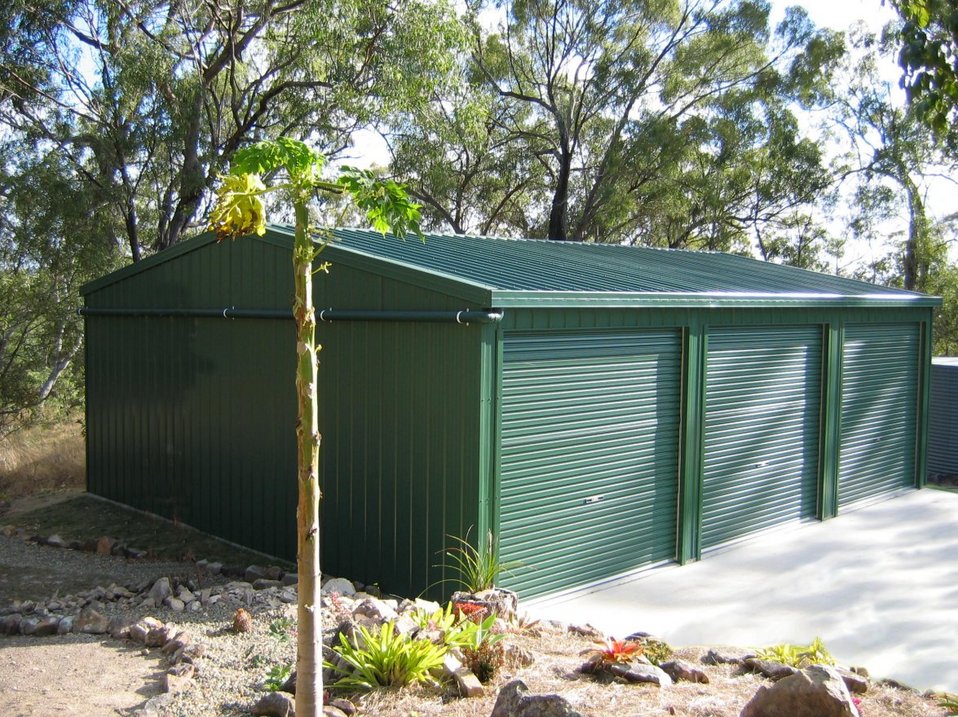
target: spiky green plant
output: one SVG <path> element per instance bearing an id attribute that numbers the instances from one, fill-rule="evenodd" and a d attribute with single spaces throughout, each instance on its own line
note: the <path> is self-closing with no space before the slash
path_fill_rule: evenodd
<path id="1" fill-rule="evenodd" d="M 411 639 L 396 631 L 392 622 L 382 624 L 378 631 L 371 632 L 361 625 L 358 629 L 355 645 L 342 633 L 339 637 L 340 644 L 333 649 L 347 665 L 324 662 L 324 666 L 342 675 L 333 686 L 345 691 L 368 691 L 380 688 L 395 688 L 431 681 L 431 671 L 441 667 L 446 651 L 446 645 L 438 645 L 423 639 Z"/>
<path id="2" fill-rule="evenodd" d="M 511 574 L 513 570 L 523 566 L 522 561 L 500 561 L 497 541 L 492 531 L 488 531 L 485 542 L 477 548 L 469 540 L 469 531 L 464 538 L 448 536 L 458 544 L 445 550 L 445 555 L 459 574 L 455 580 L 467 591 L 474 594 L 494 587 L 500 574 Z"/>

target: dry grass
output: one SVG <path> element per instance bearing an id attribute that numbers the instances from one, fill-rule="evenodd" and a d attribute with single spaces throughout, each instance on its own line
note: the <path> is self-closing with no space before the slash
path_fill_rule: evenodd
<path id="1" fill-rule="evenodd" d="M 52 426 L 38 426 L 17 432 L 0 439 L 0 500 L 9 500 L 66 490 L 84 489 L 85 483 L 85 446 L 80 423 L 76 420 L 67 420 Z"/>
<path id="2" fill-rule="evenodd" d="M 762 685 L 772 685 L 770 681 L 736 667 L 703 665 L 700 660 L 708 648 L 684 648 L 676 651 L 676 656 L 704 668 L 710 679 L 710 684 L 678 683 L 665 689 L 645 684 L 634 685 L 615 682 L 602 682 L 576 672 L 583 659 L 579 653 L 594 646 L 591 640 L 547 627 L 540 636 L 520 635 L 508 639 L 535 654 L 535 663 L 527 668 L 504 668 L 488 687 L 484 697 L 469 699 L 441 696 L 426 689 L 374 693 L 356 699 L 364 713 L 381 717 L 486 717 L 490 714 L 500 687 L 513 678 L 522 679 L 533 694 L 560 694 L 571 703 L 574 709 L 587 716 L 612 715 L 677 715 L 685 717 L 738 717 L 743 707 Z M 934 700 L 909 691 L 874 683 L 868 694 L 862 696 L 862 717 L 945 717 L 946 711 L 938 707 Z"/>

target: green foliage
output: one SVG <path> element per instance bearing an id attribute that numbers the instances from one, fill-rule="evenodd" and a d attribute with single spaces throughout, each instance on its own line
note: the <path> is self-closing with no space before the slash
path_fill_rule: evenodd
<path id="1" fill-rule="evenodd" d="M 501 644 L 485 641 L 475 648 L 466 648 L 462 650 L 464 664 L 477 678 L 483 684 L 487 683 L 494 678 L 504 663 L 505 657 Z"/>
<path id="2" fill-rule="evenodd" d="M 465 538 L 450 536 L 458 545 L 447 549 L 444 554 L 460 575 L 455 579 L 467 592 L 476 593 L 494 587 L 499 576 L 504 573 L 509 574 L 523 564 L 519 561 L 500 561 L 497 542 L 493 533 L 489 531 L 483 544 L 477 549 L 469 540 L 468 532 Z"/>
<path id="3" fill-rule="evenodd" d="M 653 664 L 657 666 L 664 662 L 668 661 L 673 655 L 673 650 L 669 643 L 649 637 L 638 640 L 642 647 L 642 654 Z"/>
<path id="4" fill-rule="evenodd" d="M 393 623 L 383 623 L 377 632 L 371 632 L 362 626 L 357 629 L 356 645 L 352 644 L 344 635 L 340 633 L 340 644 L 332 648 L 348 666 L 339 666 L 326 661 L 323 665 L 342 675 L 334 684 L 336 688 L 348 691 L 367 691 L 379 688 L 395 688 L 431 681 L 431 671 L 440 668 L 447 648 L 422 639 L 412 640 L 396 631 Z"/>
<path id="5" fill-rule="evenodd" d="M 834 665 L 835 661 L 820 638 L 816 637 L 809 645 L 803 646 L 785 643 L 771 646 L 759 650 L 755 653 L 759 659 L 777 662 L 796 668 L 802 668 L 813 664 Z"/>
<path id="6" fill-rule="evenodd" d="M 465 650 L 477 651 L 484 646 L 492 646 L 504 639 L 504 635 L 491 631 L 497 616 L 493 614 L 488 616 L 479 622 L 468 619 L 463 619 L 453 626 L 445 631 L 444 638 L 444 643 L 450 647 L 455 647 Z"/>
<path id="7" fill-rule="evenodd" d="M 289 678 L 293 670 L 293 664 L 276 664 L 267 672 L 263 682 L 265 689 L 274 692 L 280 690 L 284 684 Z"/>
<path id="8" fill-rule="evenodd" d="M 273 620 L 270 624 L 268 630 L 268 634 L 275 639 L 281 642 L 288 642 L 296 627 L 296 620 L 286 617 L 281 617 Z"/>
<path id="9" fill-rule="evenodd" d="M 394 165 L 423 202 L 428 222 L 453 229 L 563 239 L 620 242 L 624 240 L 675 247 L 747 251 L 756 227 L 773 226 L 799 206 L 813 204 L 830 178 L 816 143 L 802 138 L 791 107 L 827 102 L 831 70 L 844 50 L 839 35 L 814 28 L 804 12 L 790 8 L 779 28 L 771 29 L 766 3 L 641 3 L 630 0 L 543 2 L 474 0 L 468 3 L 472 50 L 459 58 L 462 82 L 421 109 L 414 122 L 396 121 Z M 491 27 L 488 16 L 502 17 L 500 24 Z"/>
<path id="10" fill-rule="evenodd" d="M 938 697 L 939 706 L 944 709 L 948 710 L 948 715 L 958 715 L 958 695 L 947 693 Z"/>
<path id="11" fill-rule="evenodd" d="M 445 607 L 431 613 L 421 609 L 417 609 L 410 614 L 411 619 L 421 628 L 425 630 L 438 630 L 445 633 L 452 629 L 460 619 L 454 610 L 453 604 L 450 601 Z"/>
<path id="12" fill-rule="evenodd" d="M 931 128 L 940 134 L 947 133 L 958 115 L 958 72 L 953 60 L 958 52 L 958 19 L 956 19 L 954 3 L 947 0 L 890 0 L 903 22 L 898 34 L 900 48 L 899 62 L 904 74 L 902 81 L 908 99 L 921 119 Z"/>

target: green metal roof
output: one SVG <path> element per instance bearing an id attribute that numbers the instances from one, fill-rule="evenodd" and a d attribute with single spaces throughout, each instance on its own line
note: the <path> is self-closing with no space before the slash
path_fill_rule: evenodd
<path id="1" fill-rule="evenodd" d="M 437 234 L 427 235 L 424 243 L 410 237 L 401 242 L 369 230 L 337 229 L 330 247 L 464 282 L 490 291 L 490 306 L 551 306 L 579 304 L 684 306 L 691 305 L 747 305 L 839 303 L 845 305 L 938 305 L 939 299 L 916 293 L 723 253 L 659 249 L 633 246 Z"/>
<path id="2" fill-rule="evenodd" d="M 602 244 L 439 234 L 428 234 L 424 243 L 412 237 L 402 240 L 370 230 L 336 229 L 324 258 L 390 274 L 414 284 L 439 289 L 489 307 L 578 306 L 651 306 L 666 307 L 705 306 L 814 306 L 832 304 L 851 306 L 938 306 L 940 298 L 723 253 Z M 80 293 L 84 295 L 213 242 L 212 234 L 205 234 L 83 286 Z M 292 229 L 272 224 L 263 240 L 285 246 L 291 245 Z"/>

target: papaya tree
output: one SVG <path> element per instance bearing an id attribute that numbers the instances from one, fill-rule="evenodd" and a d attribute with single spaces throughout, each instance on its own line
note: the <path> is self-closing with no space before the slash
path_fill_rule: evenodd
<path id="1" fill-rule="evenodd" d="M 328 269 L 328 264 L 314 265 L 330 234 L 310 226 L 309 203 L 319 194 L 345 195 L 365 212 L 373 227 L 384 234 L 389 231 L 401 238 L 411 231 L 419 235 L 419 206 L 410 201 L 404 189 L 394 182 L 375 178 L 370 172 L 346 167 L 335 181 L 321 178 L 326 157 L 298 140 L 282 138 L 260 142 L 235 153 L 229 172 L 223 179 L 210 215 L 210 226 L 219 240 L 265 233 L 266 215 L 263 195 L 276 191 L 293 206 L 295 222 L 292 258 L 294 277 L 293 315 L 296 329 L 297 457 L 298 500 L 297 515 L 298 621 L 296 715 L 314 717 L 322 711 L 322 629 L 320 593 L 319 454 L 321 439 L 318 422 L 317 353 L 320 347 L 315 342 L 316 321 L 312 292 L 314 273 Z"/>

